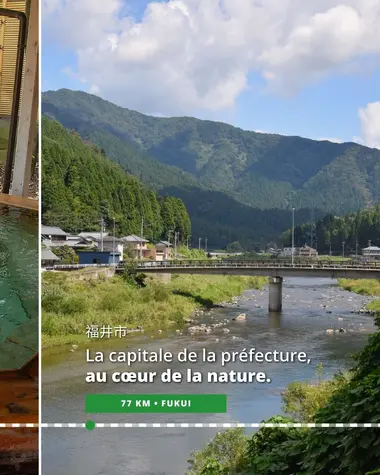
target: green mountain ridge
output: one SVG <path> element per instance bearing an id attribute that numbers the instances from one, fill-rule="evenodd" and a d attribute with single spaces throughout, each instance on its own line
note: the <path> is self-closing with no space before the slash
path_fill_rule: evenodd
<path id="1" fill-rule="evenodd" d="M 246 131 L 227 124 L 188 117 L 168 118 L 157 118 L 117 106 L 96 96 L 84 92 L 61 89 L 42 93 L 42 113 L 59 121 L 67 128 L 76 130 L 83 137 L 88 138 L 104 149 L 107 155 L 151 187 L 161 190 L 171 186 L 178 188 L 192 187 L 223 192 L 243 204 L 260 209 L 314 208 L 333 213 L 342 214 L 370 206 L 380 200 L 380 151 L 352 143 L 339 144 L 323 141 Z"/>
<path id="2" fill-rule="evenodd" d="M 143 184 L 134 176 L 128 175 L 119 165 L 112 163 L 99 147 L 81 138 L 77 132 L 68 130 L 58 123 L 43 116 L 42 125 L 42 219 L 45 224 L 58 225 L 68 231 L 75 232 L 98 229 L 101 212 L 105 217 L 108 228 L 112 229 L 114 216 L 116 219 L 116 227 L 119 234 L 140 234 L 141 215 L 151 224 L 145 231 L 145 236 L 152 240 L 167 236 L 169 230 L 178 229 L 183 240 L 190 234 L 187 211 L 190 215 L 192 231 L 192 243 L 197 246 L 199 237 L 208 239 L 209 249 L 226 247 L 231 242 L 238 241 L 249 249 L 258 248 L 269 240 L 274 240 L 288 227 L 291 220 L 291 212 L 283 210 L 255 210 L 234 200 L 224 193 L 190 186 L 180 188 L 169 186 L 162 189 L 158 195 Z M 303 223 L 311 213 L 307 210 L 300 210 L 297 214 L 297 223 Z"/>
<path id="3" fill-rule="evenodd" d="M 141 218 L 145 220 L 144 236 L 155 241 L 168 237 L 169 231 L 179 231 L 181 240 L 185 240 L 191 231 L 190 220 L 183 202 L 176 197 L 161 197 L 144 185 L 135 177 L 127 174 L 103 155 L 98 147 L 86 144 L 78 134 L 70 132 L 57 122 L 42 118 L 42 221 L 46 224 L 61 226 L 64 230 L 76 233 L 100 229 L 100 220 L 103 215 L 107 229 L 112 229 L 114 218 L 117 235 L 140 234 Z"/>

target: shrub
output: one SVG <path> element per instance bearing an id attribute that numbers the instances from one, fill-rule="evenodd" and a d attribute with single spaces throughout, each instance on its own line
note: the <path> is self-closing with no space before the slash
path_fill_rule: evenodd
<path id="1" fill-rule="evenodd" d="M 203 450 L 192 452 L 191 457 L 188 461 L 190 468 L 186 475 L 217 475 L 225 473 L 231 475 L 239 472 L 245 465 L 245 461 L 247 446 L 247 439 L 242 428 L 234 428 L 218 434 L 205 446 Z"/>
<path id="2" fill-rule="evenodd" d="M 283 411 L 297 421 L 306 423 L 313 422 L 317 411 L 326 405 L 333 394 L 347 383 L 349 375 L 337 374 L 332 380 L 321 380 L 322 372 L 322 365 L 317 371 L 318 381 L 297 381 L 290 384 L 288 386 L 282 394 L 283 402 Z"/>

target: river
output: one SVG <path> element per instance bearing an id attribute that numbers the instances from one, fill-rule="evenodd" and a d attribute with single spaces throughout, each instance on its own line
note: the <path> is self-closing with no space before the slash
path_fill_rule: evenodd
<path id="1" fill-rule="evenodd" d="M 236 351 L 252 347 L 258 350 L 305 351 L 312 362 L 308 365 L 298 363 L 260 364 L 260 370 L 267 372 L 273 382 L 269 384 L 190 384 L 186 383 L 167 385 L 158 380 L 151 385 L 129 385 L 106 383 L 95 388 L 84 383 L 84 376 L 91 366 L 85 362 L 85 347 L 66 354 L 43 370 L 42 422 L 84 422 L 87 418 L 84 412 L 84 394 L 89 392 L 118 393 L 167 393 L 189 394 L 219 393 L 228 395 L 228 413 L 215 415 L 193 414 L 165 415 L 161 414 L 99 415 L 93 418 L 98 422 L 237 422 L 248 423 L 259 422 L 281 412 L 281 391 L 292 381 L 312 378 L 319 363 L 323 364 L 324 376 L 329 376 L 352 365 L 351 354 L 363 348 L 370 332 L 374 330 L 371 316 L 353 313 L 370 299 L 341 290 L 329 279 L 285 279 L 283 291 L 283 311 L 281 315 L 267 315 L 267 291 L 247 291 L 238 302 L 238 306 L 216 309 L 201 319 L 206 323 L 228 320 L 227 326 L 214 329 L 212 333 L 192 336 L 185 330 L 181 336 L 173 330 L 155 337 L 141 336 L 128 340 L 113 340 L 111 349 L 122 351 L 132 347 L 153 350 L 161 347 L 176 354 L 185 347 L 195 351 L 205 348 L 211 351 Z M 92 431 L 78 428 L 44 428 L 42 432 L 42 466 L 44 475 L 181 475 L 186 472 L 188 455 L 192 450 L 201 448 L 219 429 L 189 428 L 98 428 Z M 144 364 L 143 369 L 160 372 L 165 366 L 181 372 L 190 365 L 172 364 Z M 218 364 L 196 363 L 191 368 L 200 372 L 223 370 Z M 237 363 L 227 368 L 239 371 L 255 371 L 253 365 Z M 103 370 L 127 370 L 125 366 L 103 363 Z M 346 329 L 346 333 L 325 334 L 327 328 Z M 230 321 L 240 313 L 248 314 L 245 322 Z M 231 331 L 225 334 L 222 328 L 227 328 Z"/>

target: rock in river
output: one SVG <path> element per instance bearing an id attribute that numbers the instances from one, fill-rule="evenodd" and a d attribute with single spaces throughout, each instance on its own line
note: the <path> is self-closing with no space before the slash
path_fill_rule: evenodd
<path id="1" fill-rule="evenodd" d="M 246 319 L 246 314 L 242 313 L 240 314 L 236 317 L 235 317 L 231 320 L 236 321 L 245 321 Z"/>

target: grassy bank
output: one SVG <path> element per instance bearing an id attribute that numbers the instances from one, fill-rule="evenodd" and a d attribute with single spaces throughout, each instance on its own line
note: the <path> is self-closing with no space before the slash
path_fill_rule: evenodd
<path id="1" fill-rule="evenodd" d="M 214 276 L 173 276 L 170 283 L 164 283 L 156 279 L 147 279 L 146 287 L 140 288 L 126 281 L 121 277 L 116 277 L 106 280 L 90 280 L 72 281 L 66 273 L 44 273 L 43 278 L 42 303 L 42 347 L 50 347 L 70 343 L 76 343 L 87 340 L 85 333 L 87 325 L 98 325 L 125 326 L 132 329 L 140 325 L 146 330 L 167 328 L 171 325 L 179 325 L 199 307 L 209 307 L 238 295 L 248 288 L 262 288 L 266 280 L 260 277 Z"/>
<path id="2" fill-rule="evenodd" d="M 352 280 L 346 279 L 340 279 L 339 282 L 339 286 L 345 290 L 353 292 L 361 295 L 372 296 L 380 296 L 380 281 L 372 279 L 365 280 L 365 279 Z"/>
<path id="3" fill-rule="evenodd" d="M 339 282 L 339 286 L 345 290 L 353 292 L 362 295 L 369 296 L 380 297 L 380 280 L 368 279 L 369 280 L 362 279 L 356 280 L 341 279 Z M 367 305 L 367 308 L 380 314 L 380 299 L 378 298 L 372 302 Z"/>

